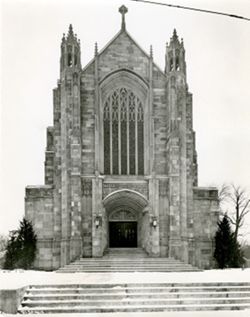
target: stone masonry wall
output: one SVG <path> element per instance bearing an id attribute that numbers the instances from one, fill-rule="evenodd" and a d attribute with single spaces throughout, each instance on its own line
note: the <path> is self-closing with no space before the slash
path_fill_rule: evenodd
<path id="1" fill-rule="evenodd" d="M 45 155 L 45 184 L 48 185 L 52 185 L 54 181 L 54 128 L 52 127 L 48 127 L 47 130 L 47 143 Z"/>
<path id="2" fill-rule="evenodd" d="M 94 101 L 95 96 L 94 67 L 93 63 L 82 73 L 81 82 L 81 123 L 82 161 L 82 174 L 85 175 L 95 174 L 95 165 L 94 167 L 95 155 L 94 151 L 95 149 L 95 137 L 94 133 L 95 129 L 95 120 Z"/>
<path id="3" fill-rule="evenodd" d="M 201 268 L 211 268 L 213 265 L 213 252 L 215 232 L 217 227 L 217 223 L 219 214 L 218 207 L 218 190 L 214 188 L 199 188 L 195 187 L 194 190 L 194 209 L 193 228 L 192 228 L 194 236 L 194 251 L 195 265 Z"/>
<path id="4" fill-rule="evenodd" d="M 81 217 L 82 221 L 81 226 L 83 246 L 82 253 L 83 257 L 91 257 L 92 255 L 92 179 L 89 179 L 85 178 L 87 179 L 82 179 L 82 213 Z"/>
<path id="5" fill-rule="evenodd" d="M 53 267 L 53 239 L 54 235 L 53 228 L 53 198 L 52 194 L 53 192 L 51 186 L 47 185 L 48 186 L 34 187 L 27 187 L 26 190 L 25 203 L 26 217 L 32 222 L 35 231 L 37 235 L 37 246 L 38 252 L 36 258 L 36 260 L 34 264 L 35 268 L 41 268 L 47 270 L 51 270 Z"/>
<path id="6" fill-rule="evenodd" d="M 165 81 L 166 79 L 163 73 L 154 65 L 153 70 L 152 77 L 153 83 L 152 81 L 153 89 L 153 120 L 154 126 L 153 124 L 154 132 L 154 170 L 156 174 L 165 175 L 167 174 L 167 156 L 166 152 L 167 136 L 167 105 L 165 85 Z"/>
<path id="7" fill-rule="evenodd" d="M 102 51 L 100 55 L 98 71 L 100 80 L 113 71 L 121 69 L 129 69 L 140 75 L 140 76 L 146 80 L 150 79 L 149 78 L 149 60 L 145 53 L 139 48 L 128 34 L 127 32 L 120 32 L 115 38 L 110 45 L 109 45 Z"/>

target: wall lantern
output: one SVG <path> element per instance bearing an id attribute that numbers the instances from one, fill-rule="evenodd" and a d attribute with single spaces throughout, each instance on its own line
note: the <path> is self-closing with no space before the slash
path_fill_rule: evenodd
<path id="1" fill-rule="evenodd" d="M 157 226 L 157 218 L 156 217 L 152 217 L 152 225 L 155 229 Z"/>
<path id="2" fill-rule="evenodd" d="M 96 228 L 100 227 L 101 225 L 102 227 L 102 217 L 100 216 L 96 216 L 95 218 L 95 222 L 94 220 Z"/>

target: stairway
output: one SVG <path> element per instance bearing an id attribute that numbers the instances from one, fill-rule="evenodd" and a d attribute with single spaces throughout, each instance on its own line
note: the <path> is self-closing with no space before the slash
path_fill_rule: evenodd
<path id="1" fill-rule="evenodd" d="M 33 285 L 28 287 L 19 308 L 18 313 L 87 313 L 122 312 L 151 312 L 174 311 L 194 311 L 229 310 L 237 310 L 250 309 L 250 283 L 174 283 L 168 284 L 156 283 L 150 284 L 146 283 L 140 284 L 134 284 L 93 284 L 86 285 L 82 284 L 74 285 Z"/>
<path id="2" fill-rule="evenodd" d="M 198 271 L 198 269 L 190 265 L 174 259 L 172 258 L 156 258 L 148 257 L 146 253 L 140 248 L 128 249 L 109 249 L 102 258 L 82 258 L 59 269 L 57 272 L 62 273 L 85 272 L 181 272 Z"/>

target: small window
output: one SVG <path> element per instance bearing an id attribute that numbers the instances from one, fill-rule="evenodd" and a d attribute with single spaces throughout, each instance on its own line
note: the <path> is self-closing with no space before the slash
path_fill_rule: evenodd
<path id="1" fill-rule="evenodd" d="M 179 57 L 177 55 L 176 60 L 176 71 L 179 71 L 180 69 Z"/>
<path id="2" fill-rule="evenodd" d="M 72 59 L 72 55 L 70 52 L 68 55 L 68 66 L 71 67 L 72 67 L 72 61 L 73 63 Z"/>
<path id="3" fill-rule="evenodd" d="M 173 57 L 172 59 L 171 57 L 170 62 L 170 71 L 173 71 L 174 69 Z"/>

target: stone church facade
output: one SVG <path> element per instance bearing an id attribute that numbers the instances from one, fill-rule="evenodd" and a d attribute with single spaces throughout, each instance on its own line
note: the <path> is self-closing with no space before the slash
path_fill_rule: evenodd
<path id="1" fill-rule="evenodd" d="M 122 6 L 119 10 L 122 16 L 121 31 L 99 52 L 95 47 L 95 57 L 82 69 L 81 62 L 80 42 L 70 26 L 67 36 L 63 36 L 61 44 L 60 78 L 54 92 L 53 126 L 47 128 L 47 144 L 45 156 L 45 185 L 26 187 L 25 214 L 33 223 L 38 239 L 38 249 L 35 267 L 48 270 L 57 269 L 80 257 L 101 257 L 109 247 L 141 247 L 150 257 L 173 257 L 202 268 L 212 267 L 213 242 L 218 216 L 218 194 L 215 188 L 198 188 L 197 159 L 192 121 L 192 95 L 188 90 L 186 75 L 185 49 L 175 30 L 166 49 L 166 61 L 164 72 L 154 63 L 152 51 L 148 54 L 136 43 L 126 30 L 125 19 L 126 7 Z"/>

